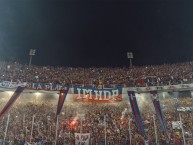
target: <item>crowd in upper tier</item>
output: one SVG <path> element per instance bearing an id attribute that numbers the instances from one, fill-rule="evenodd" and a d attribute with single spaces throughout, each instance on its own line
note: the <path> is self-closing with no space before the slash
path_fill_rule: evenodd
<path id="1" fill-rule="evenodd" d="M 9 81 L 30 82 L 53 83 L 67 84 L 76 85 L 80 84 L 91 85 L 98 85 L 100 84 L 109 86 L 115 84 L 119 86 L 147 86 L 177 84 L 185 83 L 189 83 L 193 81 L 192 76 L 193 78 L 193 62 L 188 62 L 172 64 L 155 65 L 147 66 L 143 66 L 139 67 L 134 65 L 132 69 L 124 67 L 117 68 L 99 67 L 101 68 L 93 67 L 88 68 L 74 67 L 38 66 L 32 65 L 30 66 L 21 64 L 16 62 L 4 62 L 0 61 L 0 81 Z"/>

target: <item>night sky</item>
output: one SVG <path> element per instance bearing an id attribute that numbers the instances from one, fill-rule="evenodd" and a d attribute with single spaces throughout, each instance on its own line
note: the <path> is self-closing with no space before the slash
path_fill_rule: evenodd
<path id="1" fill-rule="evenodd" d="M 0 0 L 0 60 L 16 60 L 23 63 L 28 63 L 29 59 L 28 53 L 30 48 L 36 49 L 36 56 L 33 57 L 32 63 L 36 65 L 45 65 L 83 67 L 101 67 L 105 66 L 110 67 L 120 67 L 129 66 L 129 61 L 126 54 L 129 50 L 134 53 L 133 65 L 146 65 L 181 62 L 193 60 L 193 0 L 151 0 L 153 1 L 145 0 L 67 0 Z"/>

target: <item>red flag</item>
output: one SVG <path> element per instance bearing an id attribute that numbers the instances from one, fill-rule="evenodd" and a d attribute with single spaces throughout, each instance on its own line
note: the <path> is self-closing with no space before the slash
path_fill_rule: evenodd
<path id="1" fill-rule="evenodd" d="M 69 87 L 68 87 L 64 90 L 60 90 L 58 103 L 57 110 L 56 116 L 57 115 L 59 115 L 61 111 L 65 100 L 69 89 Z"/>

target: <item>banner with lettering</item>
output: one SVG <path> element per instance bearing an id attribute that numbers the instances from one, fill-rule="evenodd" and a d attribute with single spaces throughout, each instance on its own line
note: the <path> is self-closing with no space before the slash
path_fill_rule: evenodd
<path id="1" fill-rule="evenodd" d="M 89 88 L 80 88 L 74 87 L 74 101 L 77 102 L 94 102 L 109 103 L 118 102 L 122 101 L 122 88 L 110 89 L 105 89 Z"/>
<path id="2" fill-rule="evenodd" d="M 25 92 L 27 92 L 30 90 L 32 90 L 32 93 L 35 89 L 36 90 L 43 92 L 59 91 L 63 89 L 65 89 L 66 84 L 62 83 L 61 84 L 57 83 L 45 83 L 35 82 L 37 83 L 29 82 L 24 82 L 16 81 L 18 82 L 8 81 L 1 81 L 0 84 L 0 90 L 4 91 L 4 90 L 8 89 L 12 89 L 12 90 L 17 88 L 17 87 L 22 85 L 23 83 L 27 83 L 26 87 Z M 139 93 L 147 93 L 147 92 L 155 90 L 159 92 L 179 91 L 188 91 L 193 89 L 193 83 L 189 84 L 184 84 L 172 85 L 160 86 L 156 86 L 138 87 L 131 87 L 133 88 L 123 87 L 122 90 L 122 94 L 127 94 L 127 90 L 128 91 L 131 89 L 136 92 Z M 108 87 L 111 87 L 116 88 L 116 84 L 112 84 Z M 83 85 L 83 84 L 79 84 L 80 87 L 85 85 Z M 104 88 L 107 89 L 109 88 Z"/>
<path id="3" fill-rule="evenodd" d="M 75 145 L 89 145 L 90 137 L 90 133 L 75 133 Z"/>
<path id="4" fill-rule="evenodd" d="M 29 89 L 36 90 L 40 90 L 55 91 L 59 91 L 63 89 L 65 89 L 66 85 L 65 84 L 61 84 L 47 83 L 28 83 L 27 88 Z"/>
<path id="5" fill-rule="evenodd" d="M 8 81 L 4 81 L 0 82 L 0 87 L 3 88 L 14 89 L 20 86 L 25 85 L 26 85 L 26 81 L 25 83 L 16 82 Z"/>

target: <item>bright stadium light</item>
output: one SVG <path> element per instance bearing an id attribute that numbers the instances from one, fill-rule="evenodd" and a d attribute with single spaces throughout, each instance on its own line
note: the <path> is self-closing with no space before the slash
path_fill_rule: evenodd
<path id="1" fill-rule="evenodd" d="M 34 93 L 37 97 L 41 95 L 41 93 L 39 92 L 35 92 L 37 93 Z"/>
<path id="2" fill-rule="evenodd" d="M 12 91 L 7 91 L 5 92 L 9 94 L 9 96 L 13 95 L 14 92 Z"/>
<path id="3" fill-rule="evenodd" d="M 36 95 L 35 96 L 34 100 L 33 98 L 33 103 L 37 103 L 37 102 L 39 98 L 42 93 L 38 92 L 36 92 L 32 94 Z"/>

